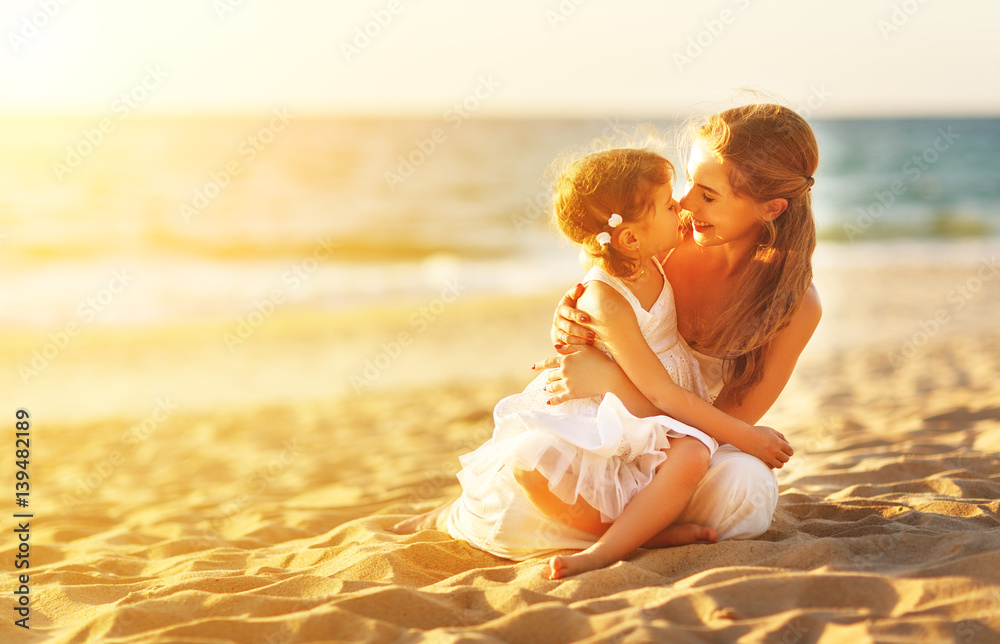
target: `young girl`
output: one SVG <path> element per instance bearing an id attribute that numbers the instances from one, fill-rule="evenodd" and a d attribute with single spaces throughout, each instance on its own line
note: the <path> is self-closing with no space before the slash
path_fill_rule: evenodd
<path id="1" fill-rule="evenodd" d="M 672 291 L 655 256 L 674 248 L 681 240 L 678 202 L 672 196 L 672 166 L 666 159 L 649 150 L 615 149 L 589 155 L 575 162 L 557 181 L 554 211 L 561 231 L 584 249 L 596 264 L 583 281 L 589 285 L 577 306 L 590 316 L 598 347 L 611 356 L 651 402 L 674 415 L 637 419 L 614 394 L 548 406 L 544 372 L 521 393 L 502 400 L 494 410 L 495 430 L 490 441 L 461 459 L 462 496 L 445 511 L 443 526 L 454 537 L 499 556 L 519 560 L 539 554 L 553 531 L 564 549 L 568 531 L 578 530 L 580 553 L 550 559 L 550 578 L 556 579 L 613 563 L 641 545 L 670 545 L 716 541 L 715 531 L 698 525 L 672 526 L 689 501 L 719 443 L 754 432 L 774 432 L 768 427 L 752 427 L 713 408 L 697 362 L 677 332 Z M 632 518 L 628 532 L 610 525 L 628 504 Z M 581 526 L 581 517 L 600 515 L 600 522 Z M 595 544 L 592 534 L 603 534 Z"/>

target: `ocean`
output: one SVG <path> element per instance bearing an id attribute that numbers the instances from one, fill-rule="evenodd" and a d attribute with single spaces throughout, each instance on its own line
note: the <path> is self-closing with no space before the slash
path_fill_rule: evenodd
<path id="1" fill-rule="evenodd" d="M 277 110 L 257 117 L 153 117 L 7 118 L 0 121 L 0 322 L 8 326 L 62 328 L 66 323 L 132 325 L 241 316 L 270 305 L 340 310 L 376 303 L 429 301 L 449 287 L 465 293 L 528 294 L 562 290 L 581 276 L 576 249 L 561 240 L 545 214 L 548 169 L 559 154 L 584 149 L 593 138 L 631 132 L 641 122 L 610 120 L 342 120 L 297 116 Z M 1000 227 L 1000 119 L 870 119 L 814 121 L 822 159 L 812 194 L 821 243 L 816 261 L 893 261 L 892 257 L 964 258 L 963 244 L 995 244 Z M 685 153 L 683 127 L 671 121 L 650 121 L 670 147 L 669 157 L 680 164 Z"/>

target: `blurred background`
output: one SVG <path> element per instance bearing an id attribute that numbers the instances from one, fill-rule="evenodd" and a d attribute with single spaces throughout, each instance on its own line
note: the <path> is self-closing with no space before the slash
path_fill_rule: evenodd
<path id="1" fill-rule="evenodd" d="M 663 134 L 675 162 L 684 163 L 686 123 L 739 102 L 761 98 L 793 106 L 814 125 L 822 154 L 813 201 L 821 238 L 816 264 L 876 265 L 898 261 L 973 262 L 993 248 L 1000 223 L 1000 50 L 994 34 L 1000 6 L 988 0 L 952 4 L 905 1 L 656 3 L 645 0 L 470 3 L 453 0 L 332 2 L 317 0 L 178 0 L 166 4 L 120 0 L 13 0 L 0 8 L 0 272 L 0 330 L 5 334 L 3 388 L 22 401 L 71 417 L 153 409 L 153 400 L 185 386 L 190 401 L 201 391 L 239 391 L 255 400 L 361 390 L 386 382 L 390 364 L 459 298 L 556 296 L 581 276 L 575 250 L 560 242 L 545 216 L 547 167 L 560 152 L 652 122 Z M 255 374 L 257 331 L 269 326 L 301 344 L 299 357 L 333 364 L 319 375 L 290 359 L 273 373 Z M 301 315 L 351 315 L 375 310 L 322 348 L 311 342 Z M 177 350 L 189 327 L 202 344 L 187 353 Z M 379 327 L 379 306 L 397 311 L 394 323 Z M 117 383 L 94 389 L 101 376 Z M 541 318 L 539 347 L 549 320 Z M 357 337 L 358 326 L 379 330 Z"/>

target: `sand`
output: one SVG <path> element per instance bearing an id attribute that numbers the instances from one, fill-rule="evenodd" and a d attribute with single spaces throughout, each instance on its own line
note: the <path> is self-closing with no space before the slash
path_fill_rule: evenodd
<path id="1" fill-rule="evenodd" d="M 26 387 L 11 368 L 1 381 L 10 426 L 17 406 L 32 410 L 29 631 L 16 626 L 9 607 L 0 626 L 2 642 L 136 642 L 517 641 L 562 642 L 730 641 L 825 642 L 904 641 L 991 642 L 1000 640 L 1000 334 L 1000 279 L 980 278 L 977 291 L 967 288 L 979 267 L 917 265 L 817 269 L 826 316 L 786 391 L 765 420 L 787 434 L 798 454 L 779 475 L 781 497 L 771 530 L 756 540 L 639 551 L 616 565 L 561 582 L 544 578 L 545 559 L 514 563 L 487 555 L 434 530 L 398 537 L 383 528 L 456 495 L 457 457 L 489 436 L 494 402 L 530 381 L 529 363 L 543 356 L 554 294 L 521 299 L 470 297 L 454 304 L 420 332 L 409 322 L 411 304 L 347 314 L 281 310 L 234 353 L 220 339 L 230 320 L 164 328 L 90 328 Z M 352 379 L 402 331 L 414 337 L 371 382 L 355 391 Z M 13 602 L 16 522 L 9 513 L 0 537 L 7 606 Z M 5 364 L 22 363 L 45 334 L 11 333 L 0 344 Z M 12 439 L 1 468 L 13 494 Z"/>

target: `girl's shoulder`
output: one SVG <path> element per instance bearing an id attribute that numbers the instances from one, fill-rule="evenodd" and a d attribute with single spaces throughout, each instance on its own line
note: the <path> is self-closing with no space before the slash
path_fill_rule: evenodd
<path id="1" fill-rule="evenodd" d="M 577 308 L 591 316 L 596 321 L 608 321 L 625 314 L 634 318 L 637 299 L 620 281 L 603 271 L 596 272 L 592 269 L 585 280 L 586 289 L 577 302 Z"/>
<path id="2" fill-rule="evenodd" d="M 610 297 L 616 293 L 621 297 L 627 300 L 631 300 L 634 297 L 624 283 L 618 278 L 612 275 L 599 265 L 594 265 L 583 278 L 582 282 L 588 286 L 589 291 L 592 285 L 596 286 L 595 293 L 605 298 Z"/>

